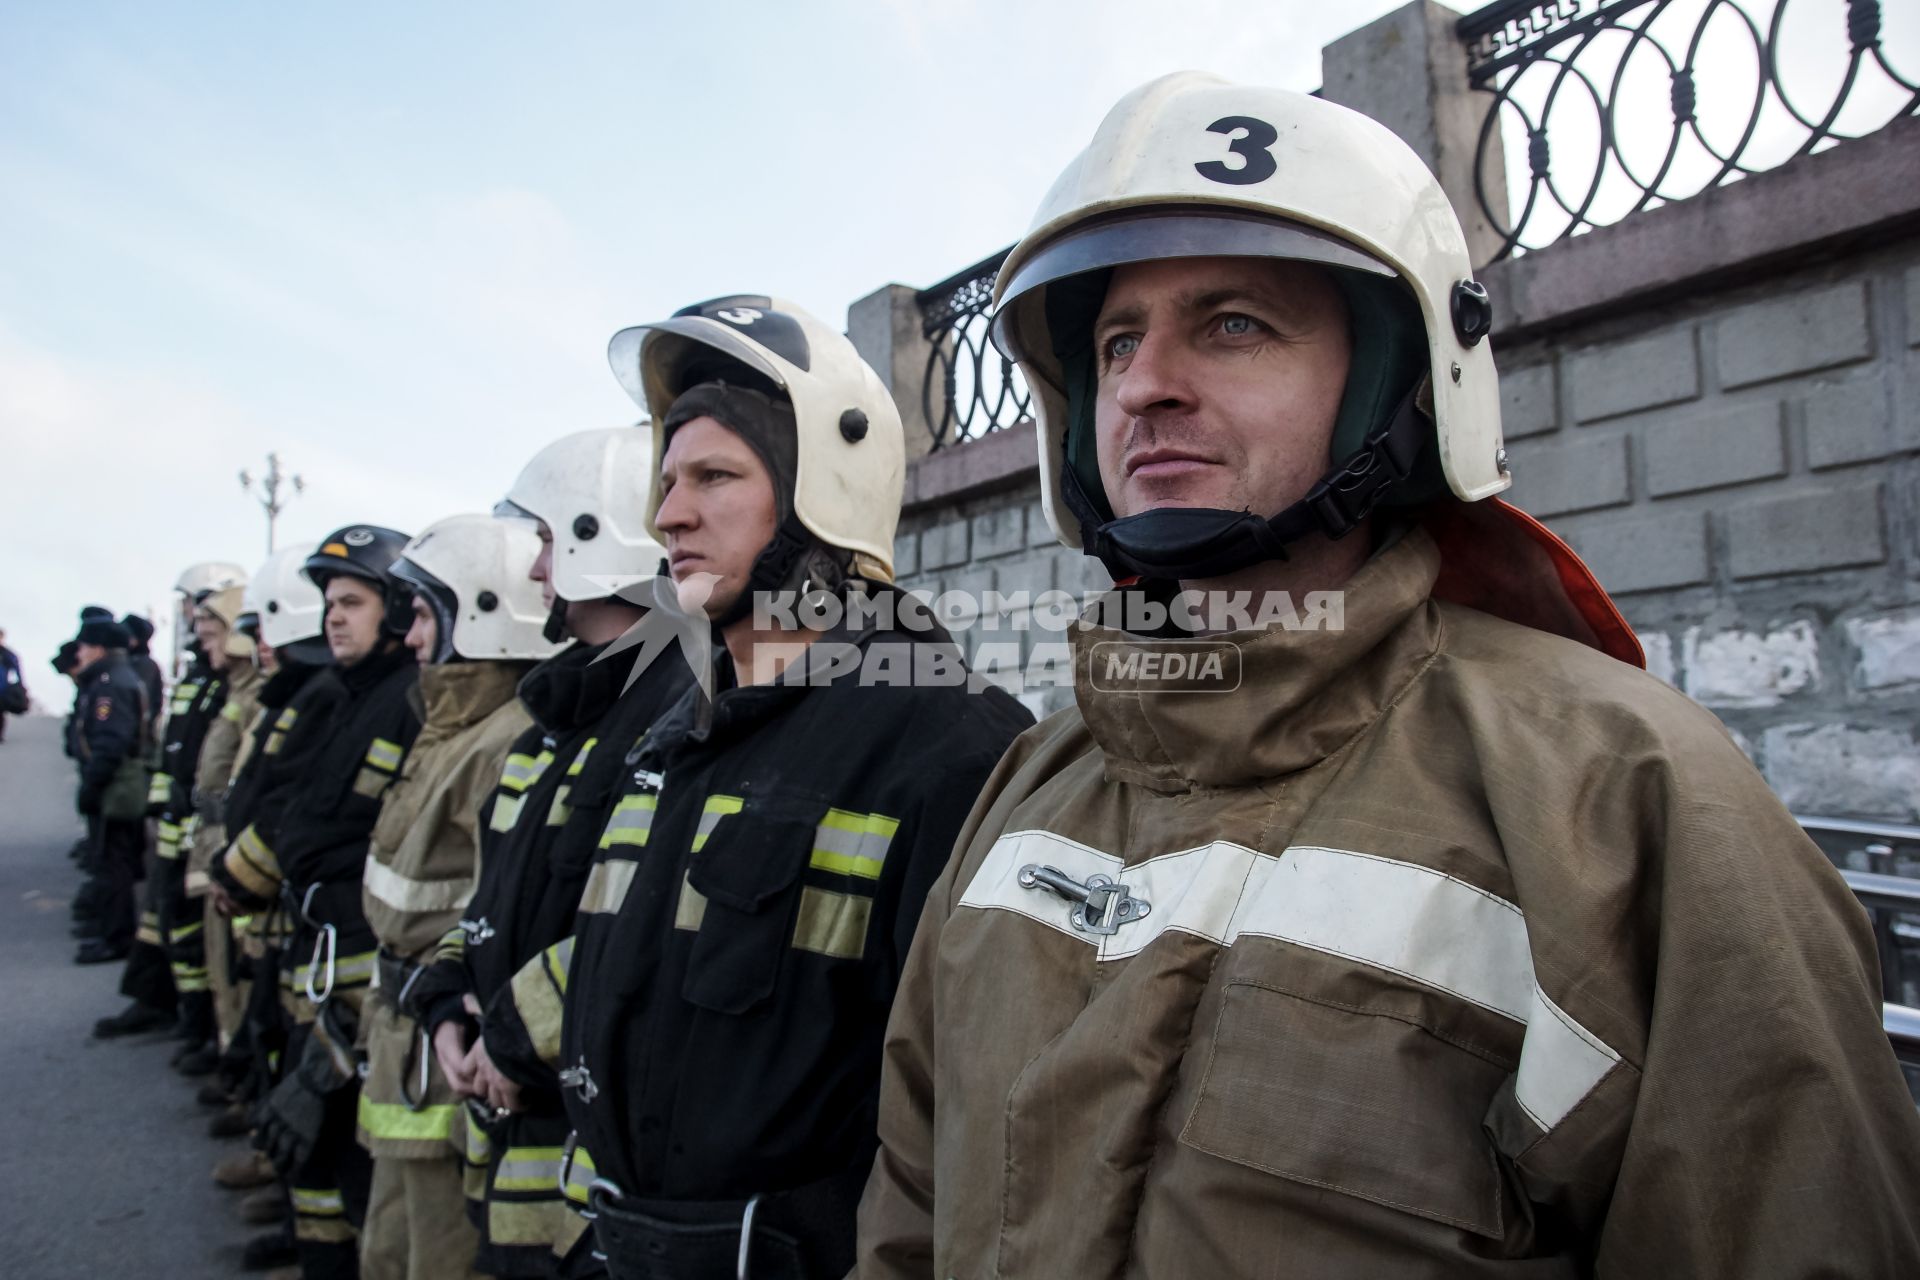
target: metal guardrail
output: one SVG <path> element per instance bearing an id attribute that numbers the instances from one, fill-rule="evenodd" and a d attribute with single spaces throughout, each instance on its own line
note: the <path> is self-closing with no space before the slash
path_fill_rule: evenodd
<path id="1" fill-rule="evenodd" d="M 1920 85 L 1893 67 L 1882 46 L 1882 6 L 1874 0 L 1796 6 L 1791 0 L 1501 0 L 1461 19 L 1455 28 L 1467 50 L 1469 83 L 1492 97 L 1476 152 L 1476 192 L 1481 211 L 1504 241 L 1494 259 L 1533 249 L 1766 169 L 1840 141 L 1863 136 L 1902 116 L 1920 114 Z M 1508 128 L 1523 136 L 1527 177 L 1497 200 L 1487 188 L 1490 150 L 1507 147 Z M 1847 49 L 1843 68 L 1837 45 L 1842 22 Z M 1817 81 L 1834 82 L 1823 96 Z"/>
<path id="2" fill-rule="evenodd" d="M 922 291 L 916 296 L 930 350 L 922 387 L 922 407 L 933 438 L 932 448 L 967 441 L 1032 417 L 1031 395 L 1015 367 L 995 350 L 988 338 L 988 315 L 998 271 L 1010 247 Z"/>
<path id="3" fill-rule="evenodd" d="M 1839 866 L 1843 879 L 1870 914 L 1881 968 L 1884 1028 L 1916 1099 L 1920 1103 L 1920 1008 L 1913 1007 L 1920 998 L 1920 878 L 1913 874 L 1891 874 L 1897 868 L 1920 866 L 1920 826 L 1809 816 L 1796 816 L 1803 828 Z M 1869 869 L 1846 866 L 1847 861 L 1864 862 Z"/>

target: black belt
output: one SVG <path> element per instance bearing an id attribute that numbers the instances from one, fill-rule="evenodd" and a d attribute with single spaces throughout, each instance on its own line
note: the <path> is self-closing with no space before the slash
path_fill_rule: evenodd
<path id="1" fill-rule="evenodd" d="M 839 1175 L 787 1191 L 734 1200 L 663 1200 L 626 1196 L 611 1182 L 598 1178 L 589 1190 L 589 1206 L 598 1245 L 612 1280 L 836 1280 L 849 1272 L 854 1264 L 856 1212 L 868 1170 L 858 1163 Z"/>
<path id="2" fill-rule="evenodd" d="M 379 988 L 395 1009 L 405 1013 L 404 998 L 411 986 L 425 971 L 424 967 L 409 959 L 399 956 L 383 946 L 378 949 L 376 960 L 376 969 Z"/>

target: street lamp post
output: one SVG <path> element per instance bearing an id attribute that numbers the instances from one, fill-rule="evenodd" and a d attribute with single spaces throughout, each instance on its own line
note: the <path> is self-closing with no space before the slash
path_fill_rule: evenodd
<path id="1" fill-rule="evenodd" d="M 276 520 L 285 505 L 280 496 L 283 481 L 290 483 L 293 495 L 304 492 L 304 479 L 297 474 L 287 475 L 281 471 L 277 452 L 268 452 L 266 472 L 258 483 L 260 495 L 257 499 L 267 518 L 267 549 L 270 554 L 274 549 Z M 251 492 L 255 489 L 256 483 L 248 470 L 242 469 L 238 475 L 243 491 Z"/>

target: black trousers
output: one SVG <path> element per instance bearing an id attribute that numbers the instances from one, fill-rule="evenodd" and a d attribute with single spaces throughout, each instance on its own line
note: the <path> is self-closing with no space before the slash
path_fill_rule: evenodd
<path id="1" fill-rule="evenodd" d="M 127 960 L 120 986 L 121 993 L 131 999 L 169 1013 L 175 1012 L 177 1002 L 159 916 L 161 879 L 157 861 L 145 839 L 146 827 L 143 822 L 138 824 L 145 884 L 133 946 Z"/>
<path id="2" fill-rule="evenodd" d="M 144 824 L 139 820 L 124 821 L 88 818 L 91 843 L 89 884 L 84 890 L 94 907 L 93 915 L 103 942 L 119 948 L 131 944 L 135 933 L 135 887 L 141 876 L 141 862 L 144 845 Z"/>

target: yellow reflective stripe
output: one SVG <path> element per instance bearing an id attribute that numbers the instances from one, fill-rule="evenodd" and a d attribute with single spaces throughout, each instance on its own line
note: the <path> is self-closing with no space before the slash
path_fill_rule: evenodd
<path id="1" fill-rule="evenodd" d="M 345 1207 L 342 1193 L 337 1189 L 310 1189 L 294 1187 L 289 1190 L 293 1207 L 297 1213 L 319 1216 L 344 1215 Z"/>
<path id="2" fill-rule="evenodd" d="M 204 922 L 199 920 L 191 923 L 170 929 L 168 933 L 169 941 L 174 944 L 178 944 L 202 931 Z"/>
<path id="3" fill-rule="evenodd" d="M 563 783 L 556 791 L 545 821 L 545 826 L 552 827 L 564 825 L 572 814 L 568 803 L 571 789 L 570 784 Z"/>
<path id="4" fill-rule="evenodd" d="M 270 898 L 277 894 L 282 877 L 275 854 L 260 836 L 256 827 L 250 824 L 233 843 L 224 859 L 224 865 L 228 873 L 249 892 L 260 898 Z"/>
<path id="5" fill-rule="evenodd" d="M 560 1200 L 557 1184 L 549 1188 L 551 1196 L 544 1200 L 490 1200 L 485 1204 L 487 1241 L 496 1246 L 550 1248 L 557 1256 L 563 1253 L 561 1246 L 564 1234 L 572 1223 L 587 1225 Z M 482 1192 L 468 1196 L 475 1201 L 485 1198 Z"/>
<path id="6" fill-rule="evenodd" d="M 136 933 L 136 940 L 156 947 L 162 945 L 162 940 L 157 912 L 147 911 L 139 915 Z"/>
<path id="7" fill-rule="evenodd" d="M 598 1174 L 590 1153 L 583 1145 L 576 1145 L 571 1168 L 569 1169 L 565 1193 L 567 1199 L 582 1205 L 587 1204 L 589 1187 Z"/>
<path id="8" fill-rule="evenodd" d="M 617 913 L 622 906 L 639 864 L 633 860 L 609 858 L 594 865 L 583 889 L 578 909 L 582 913 Z"/>
<path id="9" fill-rule="evenodd" d="M 590 737 L 581 746 L 570 763 L 565 775 L 570 778 L 578 777 L 583 770 L 590 754 L 595 746 L 599 741 L 597 737 Z"/>
<path id="10" fill-rule="evenodd" d="M 656 807 L 656 796 L 649 794 L 623 796 L 610 816 L 599 843 L 599 848 L 605 849 L 622 845 L 645 846 L 649 834 Z"/>
<path id="11" fill-rule="evenodd" d="M 370 983 L 377 965 L 377 951 L 336 958 L 334 966 L 334 981 L 336 986 L 364 985 Z M 291 980 L 295 989 L 303 990 L 313 975 L 311 959 L 295 967 Z"/>
<path id="12" fill-rule="evenodd" d="M 831 808 L 817 827 L 810 865 L 816 869 L 872 880 L 879 880 L 890 843 L 899 826 L 899 820 L 880 814 L 859 814 Z"/>
<path id="13" fill-rule="evenodd" d="M 699 852 L 704 846 L 713 831 L 724 816 L 740 812 L 744 805 L 744 800 L 740 797 L 722 794 L 716 794 L 706 797 L 702 812 L 691 847 L 692 852 Z"/>
<path id="14" fill-rule="evenodd" d="M 698 931 L 702 923 L 708 899 L 691 885 L 690 876 L 684 876 L 675 912 L 674 927 L 678 929 Z"/>
<path id="15" fill-rule="evenodd" d="M 560 1174 L 564 1151 L 562 1147 L 521 1147 L 509 1149 L 501 1159 L 493 1183 L 494 1189 L 505 1191 L 543 1191 L 558 1196 Z"/>
<path id="16" fill-rule="evenodd" d="M 505 833 L 511 831 L 516 824 L 520 815 L 526 799 L 525 795 L 514 795 L 506 796 L 496 795 L 492 812 L 489 821 L 489 829 L 496 833 Z"/>
<path id="17" fill-rule="evenodd" d="M 794 948 L 840 958 L 858 959 L 863 953 L 873 902 L 866 896 L 836 892 L 805 885 L 803 889 L 792 942 Z"/>
<path id="18" fill-rule="evenodd" d="M 156 856 L 169 861 L 177 861 L 180 855 L 183 832 L 180 824 L 163 821 L 157 824 Z"/>
<path id="19" fill-rule="evenodd" d="M 509 984 L 509 993 L 536 1054 L 542 1061 L 550 1064 L 558 1060 L 560 1053 L 561 1027 L 565 986 L 565 966 L 561 963 L 556 980 L 556 948 L 550 948 L 515 973 Z"/>
<path id="20" fill-rule="evenodd" d="M 224 704 L 220 713 L 220 719 L 237 724 L 241 722 L 241 705 L 237 702 L 229 702 Z"/>
<path id="21" fill-rule="evenodd" d="M 403 757 L 403 749 L 399 744 L 377 737 L 372 740 L 365 757 L 367 763 L 390 773 L 398 770 Z"/>
<path id="22" fill-rule="evenodd" d="M 149 805 L 166 803 L 170 797 L 172 780 L 171 775 L 163 771 L 157 771 L 151 775 L 147 801 Z"/>
<path id="23" fill-rule="evenodd" d="M 523 753 L 513 753 L 508 756 L 502 770 L 500 786 L 518 792 L 523 792 L 533 785 L 553 762 L 554 758 L 550 750 L 543 750 L 536 756 L 530 756 Z"/>
<path id="24" fill-rule="evenodd" d="M 570 936 L 543 951 L 543 958 L 549 977 L 558 993 L 564 997 L 567 988 L 574 948 L 574 938 Z"/>
<path id="25" fill-rule="evenodd" d="M 263 748 L 264 754 L 276 756 L 283 747 L 286 735 L 299 715 L 295 707 L 288 707 L 283 709 L 277 718 Z"/>
<path id="26" fill-rule="evenodd" d="M 447 1141 L 456 1109 L 454 1104 L 429 1105 L 416 1112 L 401 1103 L 384 1103 L 373 1101 L 362 1091 L 358 1101 L 358 1123 L 370 1138 L 378 1140 L 417 1141 Z"/>
<path id="27" fill-rule="evenodd" d="M 462 1140 L 460 1145 L 464 1159 L 468 1165 L 481 1168 L 488 1166 L 491 1161 L 491 1142 L 486 1130 L 474 1121 L 470 1113 L 464 1113 L 462 1120 Z"/>

